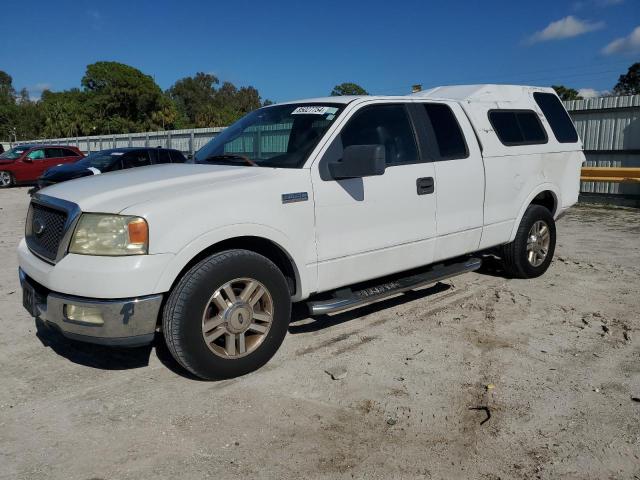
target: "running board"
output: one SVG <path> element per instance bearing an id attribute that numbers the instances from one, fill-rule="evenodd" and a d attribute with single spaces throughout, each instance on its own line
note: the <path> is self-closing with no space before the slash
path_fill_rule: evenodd
<path id="1" fill-rule="evenodd" d="M 428 271 L 400 278 L 381 284 L 355 291 L 348 288 L 337 290 L 331 299 L 326 300 L 307 302 L 309 310 L 311 316 L 333 313 L 357 307 L 378 301 L 387 297 L 401 293 L 434 283 L 465 273 L 479 269 L 482 262 L 480 258 L 469 258 L 464 261 L 447 265 L 443 264 L 435 265 Z"/>

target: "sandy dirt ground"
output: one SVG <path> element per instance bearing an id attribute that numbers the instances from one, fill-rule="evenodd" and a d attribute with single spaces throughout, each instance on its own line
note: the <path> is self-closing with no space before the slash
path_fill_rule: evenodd
<path id="1" fill-rule="evenodd" d="M 491 268 L 333 317 L 308 319 L 299 307 L 283 346 L 269 364 L 252 375 L 220 382 L 202 382 L 189 377 L 172 361 L 160 337 L 153 348 L 118 350 L 67 341 L 35 324 L 21 306 L 15 249 L 21 235 L 28 202 L 27 188 L 0 191 L 0 479 L 121 479 L 282 478 L 571 479 L 640 479 L 640 401 L 640 342 L 640 210 L 576 206 L 559 222 L 557 255 L 548 273 L 536 280 L 508 280 Z M 334 381 L 326 371 L 347 370 L 344 378 Z"/>

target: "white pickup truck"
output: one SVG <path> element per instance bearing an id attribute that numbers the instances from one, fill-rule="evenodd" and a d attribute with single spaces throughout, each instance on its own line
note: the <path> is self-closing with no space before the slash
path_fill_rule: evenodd
<path id="1" fill-rule="evenodd" d="M 25 237 L 18 249 L 24 306 L 28 311 L 69 338 L 108 345 L 139 345 L 151 342 L 160 330 L 177 361 L 193 374 L 207 379 L 237 376 L 259 368 L 276 353 L 288 329 L 292 302 L 307 302 L 312 316 L 354 307 L 479 268 L 481 261 L 475 252 L 492 251 L 502 258 L 508 276 L 531 279 L 544 273 L 552 260 L 556 238 L 554 219 L 578 200 L 580 167 L 585 158 L 575 128 L 554 91 L 547 88 L 495 85 L 441 87 L 409 96 L 329 97 L 272 105 L 250 113 L 206 144 L 195 156 L 195 164 L 151 166 L 70 181 L 35 193 L 27 216 Z"/>

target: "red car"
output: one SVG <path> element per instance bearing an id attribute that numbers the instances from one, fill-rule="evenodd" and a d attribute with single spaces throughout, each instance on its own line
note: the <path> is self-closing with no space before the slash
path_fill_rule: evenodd
<path id="1" fill-rule="evenodd" d="M 5 188 L 13 185 L 31 183 L 35 183 L 40 176 L 49 168 L 62 164 L 74 162 L 84 157 L 82 153 L 78 148 L 70 146 L 40 145 L 19 145 L 5 152 L 0 155 L 0 188 Z"/>

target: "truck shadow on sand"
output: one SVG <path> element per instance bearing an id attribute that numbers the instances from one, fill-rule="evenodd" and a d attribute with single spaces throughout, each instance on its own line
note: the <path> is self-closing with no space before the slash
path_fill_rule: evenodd
<path id="1" fill-rule="evenodd" d="M 103 370 L 128 370 L 147 367 L 150 361 L 151 353 L 155 348 L 157 358 L 163 365 L 173 372 L 183 377 L 194 380 L 200 380 L 182 367 L 174 359 L 166 346 L 162 333 L 157 332 L 152 344 L 145 346 L 132 348 L 104 346 L 77 341 L 64 337 L 61 333 L 45 324 L 38 318 L 35 323 L 36 327 L 36 335 L 44 346 L 50 348 L 58 355 L 72 362 L 80 365 Z"/>
<path id="2" fill-rule="evenodd" d="M 66 338 L 61 333 L 50 327 L 40 320 L 36 318 L 35 323 L 37 337 L 44 346 L 50 348 L 57 354 L 76 364 L 104 370 L 125 370 L 148 366 L 152 345 L 134 348 L 117 348 L 81 342 Z"/>

